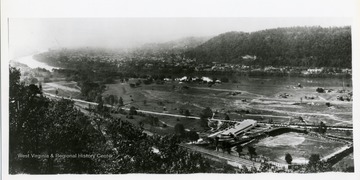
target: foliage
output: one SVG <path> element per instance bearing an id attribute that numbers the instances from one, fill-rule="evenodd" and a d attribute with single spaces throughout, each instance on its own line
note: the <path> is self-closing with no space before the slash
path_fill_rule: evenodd
<path id="1" fill-rule="evenodd" d="M 120 96 L 118 102 L 119 106 L 124 106 L 123 98 L 121 97 Z"/>
<path id="2" fill-rule="evenodd" d="M 209 128 L 208 123 L 208 119 L 203 117 L 200 117 L 200 121 L 199 122 L 201 127 L 205 128 Z"/>
<path id="3" fill-rule="evenodd" d="M 213 113 L 211 109 L 209 108 L 211 107 L 205 107 L 207 108 L 203 109 L 200 115 L 200 117 L 205 118 L 211 118 L 213 115 Z"/>
<path id="4" fill-rule="evenodd" d="M 175 134 L 179 136 L 183 136 L 185 133 L 185 129 L 183 125 L 183 124 L 178 123 L 174 126 Z"/>
<path id="5" fill-rule="evenodd" d="M 270 66 L 292 66 L 315 67 L 344 67 L 351 68 L 351 62 L 352 58 L 351 54 L 351 29 L 348 25 L 347 27 L 332 27 L 328 28 L 316 27 L 302 27 L 280 28 L 264 30 L 250 33 L 238 32 L 230 32 L 218 35 L 199 46 L 186 52 L 186 56 L 190 58 L 194 58 L 199 62 L 240 63 L 249 65 Z M 244 58 L 245 55 L 256 56 L 256 58 Z"/>
<path id="6" fill-rule="evenodd" d="M 137 113 L 136 108 L 133 106 L 131 106 L 129 111 L 129 115 L 136 115 Z"/>
<path id="7" fill-rule="evenodd" d="M 319 154 L 311 154 L 310 158 L 309 156 L 309 161 L 306 167 L 306 172 L 314 173 L 317 172 L 324 172 L 331 171 L 332 169 L 330 165 L 325 162 L 321 161 L 320 156 Z"/>
<path id="8" fill-rule="evenodd" d="M 149 119 L 149 124 L 152 126 L 159 126 L 159 119 L 158 118 L 153 116 L 149 116 L 148 121 Z"/>
<path id="9" fill-rule="evenodd" d="M 256 150 L 256 148 L 252 146 L 248 146 L 248 152 L 251 158 L 254 158 L 252 157 L 257 155 Z"/>
<path id="10" fill-rule="evenodd" d="M 239 157 L 241 155 L 243 148 L 241 145 L 237 145 L 236 148 L 236 152 L 237 150 Z"/>
<path id="11" fill-rule="evenodd" d="M 199 138 L 199 134 L 197 132 L 193 131 L 188 131 L 190 132 L 186 132 L 186 137 L 191 141 L 197 141 Z"/>
<path id="12" fill-rule="evenodd" d="M 98 114 L 86 115 L 75 108 L 74 102 L 69 100 L 51 100 L 43 96 L 38 88 L 34 85 L 26 86 L 19 81 L 20 74 L 18 70 L 10 67 L 10 81 L 9 116 L 10 114 L 9 171 L 10 174 L 26 173 L 35 174 L 52 174 L 65 173 L 78 174 L 85 173 L 89 174 L 100 173 L 192 173 L 209 172 L 213 170 L 208 160 L 204 158 L 199 154 L 190 152 L 178 146 L 179 139 L 173 136 L 155 136 L 151 137 L 142 132 L 142 129 L 136 127 L 129 122 L 109 117 L 107 118 Z M 58 154 L 66 155 L 89 154 L 106 154 L 109 158 L 63 158 L 52 156 Z M 30 155 L 34 154 L 48 156 L 45 158 L 18 158 L 19 154 Z M 154 147 L 160 152 L 153 152 Z"/>
<path id="13" fill-rule="evenodd" d="M 293 159 L 292 160 L 292 156 L 288 153 L 286 153 L 285 158 L 286 162 L 289 164 L 291 164 Z"/>
<path id="14" fill-rule="evenodd" d="M 327 127 L 325 123 L 321 121 L 318 127 L 317 131 L 322 134 L 326 133 Z"/>
<path id="15" fill-rule="evenodd" d="M 230 120 L 230 118 L 228 114 L 225 114 L 225 120 Z"/>

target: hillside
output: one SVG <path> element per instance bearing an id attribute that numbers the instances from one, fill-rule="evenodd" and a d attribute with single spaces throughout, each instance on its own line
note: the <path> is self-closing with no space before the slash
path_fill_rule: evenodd
<path id="1" fill-rule="evenodd" d="M 182 52 L 196 47 L 200 45 L 210 39 L 211 37 L 206 36 L 202 37 L 196 37 L 190 36 L 192 37 L 187 37 L 171 41 L 169 41 L 161 43 L 148 43 L 134 49 L 135 52 L 150 53 L 151 53 L 174 52 L 172 53 Z"/>
<path id="2" fill-rule="evenodd" d="M 250 33 L 238 32 L 228 32 L 212 38 L 204 43 L 193 49 L 189 50 L 185 53 L 187 57 L 194 58 L 200 63 L 213 62 L 226 63 L 228 62 L 264 66 L 268 65 L 279 66 L 294 66 L 317 67 L 344 67 L 351 68 L 351 29 L 348 25 L 347 27 L 333 27 L 329 28 L 315 27 L 302 27 L 280 28 L 264 30 Z"/>

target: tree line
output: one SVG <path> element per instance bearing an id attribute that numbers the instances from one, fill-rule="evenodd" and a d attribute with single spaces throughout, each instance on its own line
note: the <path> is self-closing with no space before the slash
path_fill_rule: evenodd
<path id="1" fill-rule="evenodd" d="M 230 32 L 218 35 L 199 46 L 185 53 L 187 57 L 194 58 L 199 62 L 240 63 L 250 65 L 271 66 L 292 66 L 315 67 L 334 67 L 351 68 L 352 53 L 351 36 L 351 28 L 347 26 L 345 27 L 332 27 L 328 28 L 316 27 L 296 27 L 269 29 L 250 33 L 240 32 Z M 242 58 L 248 54 L 253 58 Z"/>

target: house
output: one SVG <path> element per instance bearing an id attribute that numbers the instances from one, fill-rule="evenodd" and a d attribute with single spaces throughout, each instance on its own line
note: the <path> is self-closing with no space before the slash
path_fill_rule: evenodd
<path id="1" fill-rule="evenodd" d="M 344 73 L 351 74 L 352 72 L 352 70 L 348 68 L 343 69 L 341 70 L 343 74 Z"/>
<path id="2" fill-rule="evenodd" d="M 215 137 L 226 138 L 229 136 L 237 136 L 253 128 L 257 125 L 257 121 L 251 119 L 247 119 L 243 121 L 238 123 L 233 126 L 226 129 L 222 131 L 214 133 L 214 134 L 209 135 L 209 137 Z"/>
<path id="3" fill-rule="evenodd" d="M 256 60 L 257 57 L 254 55 L 255 56 L 248 55 L 244 55 L 246 56 L 242 56 L 242 59 L 245 60 Z"/>
<path id="4" fill-rule="evenodd" d="M 208 83 L 211 82 L 213 82 L 213 80 L 207 77 L 202 77 L 201 80 Z"/>
<path id="5" fill-rule="evenodd" d="M 164 81 L 168 82 L 172 80 L 169 78 L 164 78 Z"/>
<path id="6" fill-rule="evenodd" d="M 187 76 L 185 76 L 181 78 L 176 78 L 175 81 L 181 81 L 182 82 L 187 81 Z"/>
<path id="7" fill-rule="evenodd" d="M 314 69 L 309 69 L 306 71 L 310 74 L 317 74 L 322 72 L 323 70 L 323 68 L 312 68 Z"/>

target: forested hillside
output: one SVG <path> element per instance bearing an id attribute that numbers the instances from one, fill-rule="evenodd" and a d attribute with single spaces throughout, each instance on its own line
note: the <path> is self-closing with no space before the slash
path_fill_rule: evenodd
<path id="1" fill-rule="evenodd" d="M 43 96 L 41 85 L 26 85 L 20 81 L 20 71 L 14 68 L 10 68 L 9 123 L 9 174 L 16 174 L 99 174 L 140 173 L 187 173 L 216 172 L 209 161 L 198 153 L 189 152 L 178 146 L 179 140 L 176 136 L 148 136 L 139 128 L 126 121 L 109 117 L 105 117 L 98 114 L 85 114 L 76 108 L 73 101 L 62 99 L 58 101 L 49 99 Z M 93 157 L 78 156 L 83 154 L 93 155 Z"/>
<path id="2" fill-rule="evenodd" d="M 280 28 L 264 30 L 250 33 L 238 32 L 228 32 L 217 36 L 211 39 L 199 46 L 186 52 L 186 56 L 190 58 L 194 58 L 199 62 L 203 63 L 207 62 L 234 63 L 239 63 L 264 66 L 268 65 L 279 66 L 293 66 L 316 67 L 342 67 L 351 68 L 351 27 L 333 27 L 329 28 L 315 27 L 292 27 L 290 28 Z M 251 59 L 243 58 L 246 54 L 256 58 Z"/>

